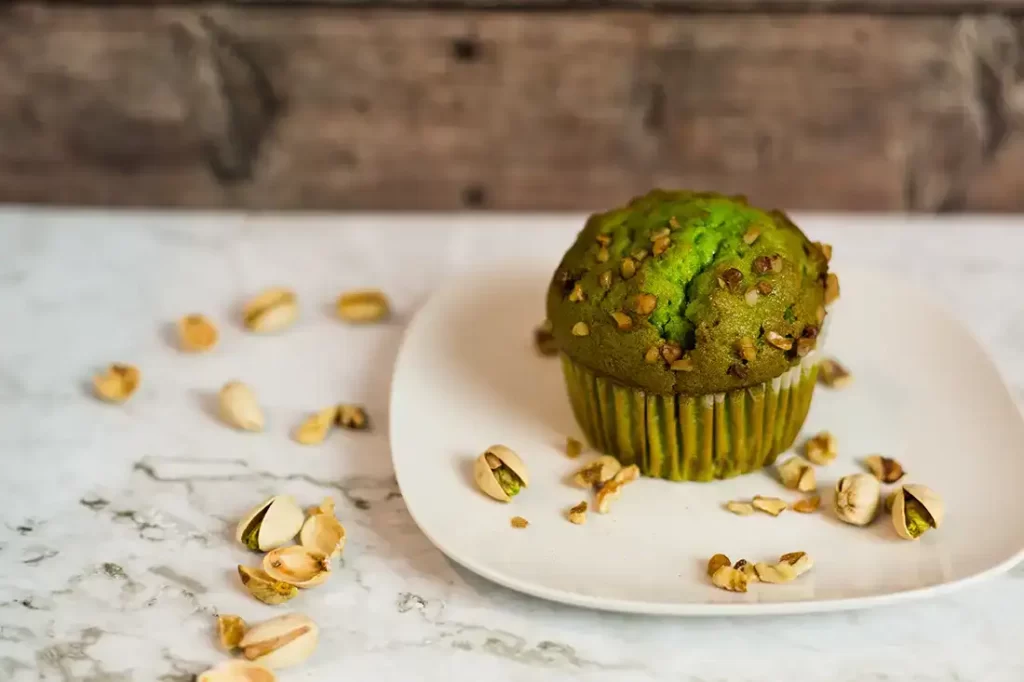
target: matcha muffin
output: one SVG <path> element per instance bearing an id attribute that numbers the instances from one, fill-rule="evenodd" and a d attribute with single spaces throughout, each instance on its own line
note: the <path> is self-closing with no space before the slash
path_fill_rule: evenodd
<path id="1" fill-rule="evenodd" d="M 793 443 L 809 409 L 817 371 L 818 345 L 827 316 L 826 305 L 838 295 L 838 279 L 828 273 L 829 246 L 813 243 L 781 212 L 759 210 L 739 198 L 707 193 L 656 190 L 617 209 L 591 216 L 558 267 L 548 291 L 547 308 L 575 416 L 594 447 L 617 456 L 624 464 L 637 463 L 645 475 L 676 480 L 710 480 L 752 471 L 768 464 Z"/>

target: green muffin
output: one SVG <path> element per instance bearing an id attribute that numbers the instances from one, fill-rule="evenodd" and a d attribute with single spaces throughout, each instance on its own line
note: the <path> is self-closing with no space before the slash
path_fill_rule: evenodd
<path id="1" fill-rule="evenodd" d="M 645 475 L 676 480 L 708 480 L 738 475 L 764 466 L 792 444 L 809 409 L 817 371 L 817 345 L 827 314 L 825 305 L 838 295 L 838 279 L 828 273 L 828 247 L 811 242 L 783 213 L 752 208 L 741 198 L 709 193 L 655 190 L 623 207 L 591 216 L 555 272 L 546 300 L 554 338 L 562 354 L 565 378 L 576 417 L 593 446 L 618 457 L 625 464 L 637 463 Z"/>

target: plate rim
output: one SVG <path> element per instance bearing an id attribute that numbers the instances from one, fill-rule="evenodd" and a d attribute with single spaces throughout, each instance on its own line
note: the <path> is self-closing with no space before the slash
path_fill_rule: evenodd
<path id="1" fill-rule="evenodd" d="M 646 615 L 699 617 L 791 615 L 813 613 L 850 611 L 904 603 L 952 593 L 1005 573 L 1024 561 L 1024 546 L 1003 561 L 976 573 L 946 582 L 876 595 L 825 599 L 800 599 L 789 601 L 729 603 L 725 602 L 686 602 L 670 603 L 585 595 L 567 590 L 547 587 L 502 574 L 466 557 L 458 556 L 428 531 L 420 521 L 412 507 L 406 503 L 406 509 L 421 533 L 451 561 L 490 581 L 508 589 L 548 601 L 597 611 Z M 409 354 L 409 339 L 422 323 L 433 304 L 474 274 L 470 272 L 451 276 L 436 289 L 416 312 L 404 331 L 394 365 L 388 402 L 389 416 L 389 448 L 397 484 L 405 499 L 401 470 L 396 464 L 394 443 L 396 438 L 396 380 Z M 955 322 L 983 351 L 981 358 L 994 371 L 1006 399 L 1016 404 L 1002 374 L 984 344 L 956 315 L 914 283 L 887 272 L 861 268 L 847 268 L 855 277 L 866 276 L 884 278 L 897 283 L 914 296 L 924 301 L 937 313 Z M 527 273 L 508 264 L 508 270 L 521 276 Z M 521 268 L 526 263 L 515 263 Z"/>

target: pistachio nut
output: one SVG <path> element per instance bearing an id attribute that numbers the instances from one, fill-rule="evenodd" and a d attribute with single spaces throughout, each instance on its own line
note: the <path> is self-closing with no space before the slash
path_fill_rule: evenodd
<path id="1" fill-rule="evenodd" d="M 785 487 L 803 492 L 810 492 L 817 488 L 815 471 L 812 466 L 800 457 L 792 457 L 776 467 L 781 481 Z"/>
<path id="2" fill-rule="evenodd" d="M 865 464 L 870 472 L 883 483 L 894 483 L 904 476 L 904 470 L 901 464 L 897 460 L 879 455 L 873 455 L 865 458 Z"/>
<path id="3" fill-rule="evenodd" d="M 611 480 L 604 483 L 598 490 L 596 494 L 596 500 L 597 511 L 602 514 L 607 513 L 609 509 L 610 501 L 620 496 L 622 487 L 626 484 L 636 480 L 639 476 L 639 467 L 634 464 L 622 468 L 617 472 Z"/>
<path id="4" fill-rule="evenodd" d="M 788 507 L 787 503 L 779 498 L 769 497 L 755 496 L 751 503 L 754 508 L 774 516 L 778 516 Z"/>
<path id="5" fill-rule="evenodd" d="M 236 615 L 218 615 L 217 619 L 218 635 L 218 640 L 221 646 L 224 650 L 229 652 L 237 648 L 241 639 L 244 634 L 246 629 L 246 625 L 243 619 Z"/>
<path id="6" fill-rule="evenodd" d="M 363 406 L 354 404 L 339 404 L 337 407 L 337 417 L 336 422 L 338 426 L 350 430 L 366 430 L 370 428 L 370 420 Z"/>
<path id="7" fill-rule="evenodd" d="M 302 527 L 304 519 L 303 513 L 291 496 L 282 495 L 269 498 L 249 511 L 236 526 L 236 539 L 245 546 L 254 551 L 267 551 L 281 546 L 292 540 Z"/>
<path id="8" fill-rule="evenodd" d="M 291 584 L 301 588 L 310 588 L 322 584 L 329 576 L 331 572 L 330 555 L 321 551 L 308 548 L 301 545 L 293 545 L 272 550 L 265 555 L 263 561 L 263 569 L 272 579 Z"/>
<path id="9" fill-rule="evenodd" d="M 339 554 L 345 546 L 346 532 L 344 527 L 332 513 L 316 513 L 309 516 L 303 525 L 299 535 L 301 545 L 309 549 L 318 551 L 333 557 Z"/>
<path id="10" fill-rule="evenodd" d="M 236 381 L 231 381 L 224 385 L 219 394 L 219 409 L 222 420 L 229 425 L 242 430 L 258 432 L 263 430 L 264 420 L 263 413 L 253 392 L 246 384 Z"/>
<path id="11" fill-rule="evenodd" d="M 215 326 L 206 316 L 199 314 L 191 314 L 179 319 L 178 326 L 179 344 L 182 350 L 189 352 L 200 352 L 208 350 L 214 347 L 218 340 L 218 332 Z"/>
<path id="12" fill-rule="evenodd" d="M 836 515 L 840 520 L 853 525 L 862 526 L 869 524 L 874 520 L 879 510 L 880 502 L 881 485 L 874 476 L 864 473 L 858 473 L 841 478 L 837 483 L 835 492 L 834 507 Z"/>
<path id="13" fill-rule="evenodd" d="M 797 501 L 791 504 L 790 507 L 795 512 L 807 514 L 816 511 L 820 505 L 821 499 L 819 495 L 814 495 Z"/>
<path id="14" fill-rule="evenodd" d="M 902 487 L 896 491 L 893 500 L 891 514 L 895 530 L 900 537 L 909 540 L 915 540 L 932 528 L 939 528 L 944 518 L 944 503 L 937 493 L 922 485 L 910 484 Z"/>
<path id="15" fill-rule="evenodd" d="M 749 579 L 743 571 L 735 569 L 730 565 L 726 564 L 718 568 L 711 577 L 711 582 L 715 586 L 728 591 L 743 593 L 747 592 Z"/>
<path id="16" fill-rule="evenodd" d="M 583 443 L 575 438 L 567 437 L 566 442 L 566 453 L 568 457 L 574 459 L 580 456 L 583 450 Z"/>
<path id="17" fill-rule="evenodd" d="M 618 459 L 609 455 L 602 455 L 579 470 L 573 475 L 572 480 L 575 485 L 584 488 L 590 488 L 601 485 L 610 480 L 621 470 L 622 466 Z"/>
<path id="18" fill-rule="evenodd" d="M 94 392 L 97 397 L 107 402 L 125 402 L 137 389 L 141 379 L 140 371 L 135 367 L 131 365 L 114 363 L 109 365 L 105 373 L 94 376 L 93 381 Z"/>
<path id="19" fill-rule="evenodd" d="M 253 597 L 266 604 L 275 605 L 284 603 L 298 595 L 298 588 L 288 583 L 271 578 L 262 568 L 251 568 L 239 564 L 238 571 L 242 584 Z"/>
<path id="20" fill-rule="evenodd" d="M 489 496 L 500 501 L 507 502 L 529 484 L 528 474 L 525 466 L 517 454 L 504 445 L 493 445 L 476 459 L 474 467 L 474 478 L 479 488 Z"/>
<path id="21" fill-rule="evenodd" d="M 337 407 L 332 407 L 320 411 L 312 415 L 296 428 L 293 437 L 299 443 L 307 445 L 313 445 L 322 443 L 333 426 L 337 418 L 338 411 Z"/>
<path id="22" fill-rule="evenodd" d="M 744 516 L 752 515 L 755 511 L 754 506 L 749 502 L 733 500 L 726 503 L 726 509 L 730 512 L 737 515 Z"/>
<path id="23" fill-rule="evenodd" d="M 720 553 L 714 555 L 709 559 L 707 567 L 707 575 L 710 577 L 714 575 L 717 571 L 717 570 L 723 566 L 732 566 L 732 561 L 725 555 Z"/>
<path id="24" fill-rule="evenodd" d="M 546 319 L 541 325 L 534 330 L 534 339 L 535 345 L 539 353 L 543 356 L 552 356 L 557 355 L 558 351 L 557 343 L 555 342 L 552 323 Z"/>
<path id="25" fill-rule="evenodd" d="M 266 290 L 248 301 L 243 307 L 243 323 L 248 330 L 260 333 L 273 333 L 289 327 L 298 318 L 298 308 L 296 294 L 289 289 L 277 287 Z"/>
<path id="26" fill-rule="evenodd" d="M 747 578 L 749 582 L 760 582 L 756 572 L 754 564 L 751 563 L 744 559 L 739 559 L 732 567 L 743 573 Z"/>
<path id="27" fill-rule="evenodd" d="M 830 388 L 841 389 L 846 387 L 851 384 L 853 380 L 853 376 L 844 366 L 834 359 L 825 359 L 819 365 L 819 372 L 818 376 L 819 382 Z"/>
<path id="28" fill-rule="evenodd" d="M 577 525 L 581 525 L 585 523 L 586 519 L 586 513 L 588 509 L 588 504 L 585 500 L 581 502 L 569 509 L 567 516 L 570 522 Z"/>
<path id="29" fill-rule="evenodd" d="M 361 289 L 342 293 L 337 300 L 336 308 L 339 318 L 349 323 L 372 323 L 387 318 L 390 314 L 390 307 L 388 299 L 382 291 L 374 289 Z"/>
<path id="30" fill-rule="evenodd" d="M 510 524 L 512 528 L 519 529 L 525 529 L 529 524 L 528 520 L 520 516 L 515 516 L 510 519 Z"/>
<path id="31" fill-rule="evenodd" d="M 261 664 L 243 660 L 230 660 L 222 663 L 198 675 L 195 682 L 277 682 L 277 676 L 270 670 Z"/>
<path id="32" fill-rule="evenodd" d="M 808 440 L 805 445 L 805 457 L 811 462 L 818 465 L 826 465 L 834 461 L 838 453 L 838 448 L 836 439 L 829 431 L 822 431 L 817 434 Z"/>
<path id="33" fill-rule="evenodd" d="M 319 628 L 308 616 L 294 613 L 276 617 L 254 626 L 247 631 L 240 643 L 245 658 L 271 668 L 281 668 L 293 666 L 303 662 L 313 653 L 318 641 Z"/>

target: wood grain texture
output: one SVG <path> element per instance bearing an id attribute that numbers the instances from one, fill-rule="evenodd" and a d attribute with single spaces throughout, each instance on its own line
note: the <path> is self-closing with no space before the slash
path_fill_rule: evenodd
<path id="1" fill-rule="evenodd" d="M 76 204 L 294 209 L 594 209 L 658 186 L 712 188 L 748 194 L 753 201 L 790 208 L 874 210 L 1024 210 L 1024 49 L 1022 20 L 1002 17 L 682 14 L 601 11 L 585 13 L 355 10 L 197 6 L 93 8 L 23 4 L 0 12 L 0 200 Z"/>

